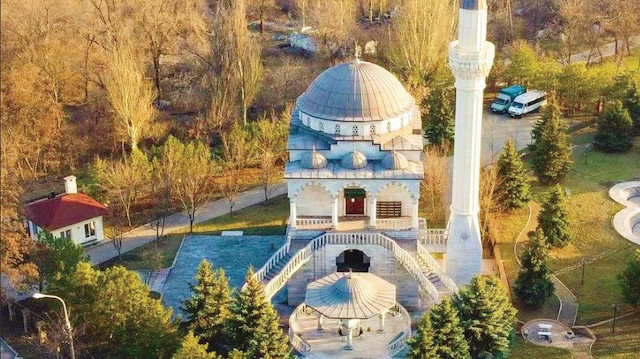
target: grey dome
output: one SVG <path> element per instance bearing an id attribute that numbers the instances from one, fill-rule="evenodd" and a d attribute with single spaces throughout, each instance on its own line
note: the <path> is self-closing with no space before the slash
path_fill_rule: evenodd
<path id="1" fill-rule="evenodd" d="M 409 164 L 407 158 L 401 153 L 394 151 L 384 156 L 382 160 L 382 164 L 386 169 L 393 170 L 400 170 L 408 168 Z"/>
<path id="2" fill-rule="evenodd" d="M 365 155 L 359 152 L 354 149 L 353 151 L 347 154 L 342 158 L 341 163 L 342 167 L 349 169 L 359 169 L 363 168 L 367 166 L 367 159 Z"/>
<path id="3" fill-rule="evenodd" d="M 394 285 L 370 273 L 354 273 L 336 272 L 308 284 L 305 299 L 305 304 L 328 318 L 337 319 L 367 319 L 387 311 L 396 304 L 396 289 Z"/>
<path id="4" fill-rule="evenodd" d="M 304 153 L 301 159 L 301 167 L 307 169 L 318 169 L 326 167 L 327 163 L 326 157 L 320 153 L 315 151 L 315 148 L 310 152 Z"/>
<path id="5" fill-rule="evenodd" d="M 310 116 L 317 118 L 331 120 L 360 121 L 374 121 L 394 118 L 408 112 L 414 105 L 415 101 L 396 77 L 385 69 L 375 64 L 363 61 L 356 60 L 350 62 L 338 64 L 326 70 L 317 77 L 297 100 L 297 106 L 300 111 Z"/>

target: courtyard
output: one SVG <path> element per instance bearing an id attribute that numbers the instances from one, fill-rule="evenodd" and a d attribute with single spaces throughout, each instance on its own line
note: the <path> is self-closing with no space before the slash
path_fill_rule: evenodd
<path id="1" fill-rule="evenodd" d="M 184 240 L 179 250 L 173 267 L 169 273 L 162 289 L 162 299 L 165 306 L 173 308 L 173 316 L 181 314 L 181 303 L 189 297 L 191 293 L 188 283 L 193 283 L 197 268 L 201 261 L 205 259 L 210 262 L 215 269 L 220 268 L 224 269 L 232 288 L 238 289 L 243 285 L 246 271 L 249 266 L 259 269 L 284 242 L 284 237 L 276 235 L 254 235 L 232 236 L 202 235 L 187 235 Z"/>

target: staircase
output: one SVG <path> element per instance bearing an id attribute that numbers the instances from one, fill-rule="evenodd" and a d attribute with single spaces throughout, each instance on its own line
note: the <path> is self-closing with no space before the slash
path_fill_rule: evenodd
<path id="1" fill-rule="evenodd" d="M 276 276 L 295 254 L 309 243 L 312 239 L 291 239 L 290 245 L 288 253 L 277 261 L 267 272 L 265 276 L 262 280 L 263 285 L 265 285 Z"/>

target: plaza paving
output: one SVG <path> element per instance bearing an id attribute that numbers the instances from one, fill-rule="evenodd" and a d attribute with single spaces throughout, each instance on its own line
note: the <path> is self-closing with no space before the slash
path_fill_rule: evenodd
<path id="1" fill-rule="evenodd" d="M 178 254 L 174 266 L 169 273 L 162 289 L 163 301 L 167 307 L 172 307 L 175 315 L 181 313 L 180 308 L 181 302 L 190 296 L 189 283 L 193 283 L 195 274 L 198 266 L 203 259 L 207 259 L 214 268 L 224 268 L 231 287 L 238 289 L 243 285 L 247 268 L 252 265 L 257 271 L 284 242 L 284 236 L 260 235 L 236 236 L 225 237 L 221 236 L 191 235 L 186 236 Z"/>
<path id="2" fill-rule="evenodd" d="M 317 330 L 317 317 L 312 314 L 303 314 L 293 326 L 294 331 L 303 337 L 311 346 L 311 350 L 306 357 L 310 359 L 341 358 L 389 358 L 388 344 L 401 333 L 406 333 L 410 330 L 409 319 L 404 315 L 387 315 L 384 333 L 378 333 L 379 321 L 377 317 L 361 321 L 362 335 L 353 338 L 353 350 L 345 350 L 346 338 L 339 335 L 339 320 L 333 319 L 324 319 L 322 332 Z"/>

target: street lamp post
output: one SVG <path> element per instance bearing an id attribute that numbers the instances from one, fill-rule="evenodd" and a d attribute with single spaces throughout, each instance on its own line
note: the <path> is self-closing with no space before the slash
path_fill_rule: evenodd
<path id="1" fill-rule="evenodd" d="M 619 310 L 619 305 L 620 304 L 616 303 L 612 305 L 613 309 L 613 314 L 614 314 L 613 318 L 612 329 L 612 333 L 615 333 L 615 326 L 617 314 Z"/>
<path id="2" fill-rule="evenodd" d="M 62 304 L 64 312 L 65 321 L 65 325 L 67 332 L 69 341 L 70 349 L 71 359 L 75 359 L 75 353 L 73 340 L 72 329 L 69 319 L 66 305 L 63 299 L 57 296 L 53 295 L 48 295 L 37 292 L 31 296 L 35 299 L 50 298 L 59 300 Z"/>

